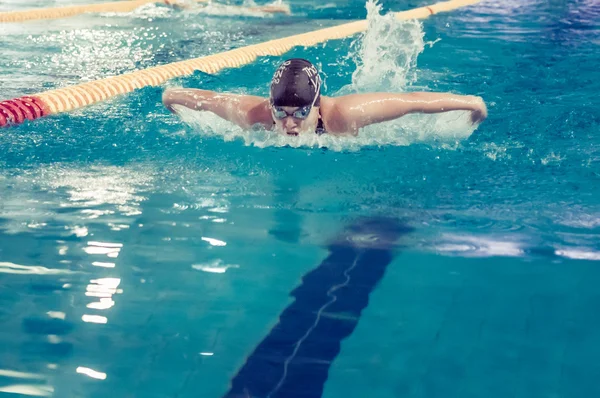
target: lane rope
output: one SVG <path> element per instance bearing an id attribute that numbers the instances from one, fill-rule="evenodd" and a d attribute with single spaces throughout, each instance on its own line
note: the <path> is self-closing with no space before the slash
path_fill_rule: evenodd
<path id="1" fill-rule="evenodd" d="M 183 4 L 181 0 L 128 0 L 97 4 L 69 6 L 5 12 L 0 12 L 0 23 L 8 23 L 23 22 L 32 20 L 53 19 L 65 18 L 86 13 L 123 12 L 130 12 L 144 5 L 154 3 L 160 3 L 172 6 L 177 6 Z M 284 5 L 267 5 L 265 6 L 243 7 L 235 7 L 255 11 L 259 11 L 269 13 L 280 13 L 289 14 L 290 10 L 288 6 Z M 192 0 L 197 3 L 209 3 L 209 0 Z"/>

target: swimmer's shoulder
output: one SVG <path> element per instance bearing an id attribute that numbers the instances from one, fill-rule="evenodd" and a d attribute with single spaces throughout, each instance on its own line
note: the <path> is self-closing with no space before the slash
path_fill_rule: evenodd
<path id="1" fill-rule="evenodd" d="M 356 135 L 355 131 L 350 133 L 346 127 L 347 123 L 344 119 L 343 115 L 338 106 L 338 98 L 322 96 L 321 98 L 320 109 L 321 118 L 326 132 L 333 135 Z"/>
<path id="2" fill-rule="evenodd" d="M 246 99 L 247 99 L 246 106 L 239 109 L 245 112 L 249 123 L 251 126 L 256 125 L 260 125 L 265 128 L 271 129 L 273 124 L 273 119 L 268 99 L 261 97 L 247 96 Z"/>

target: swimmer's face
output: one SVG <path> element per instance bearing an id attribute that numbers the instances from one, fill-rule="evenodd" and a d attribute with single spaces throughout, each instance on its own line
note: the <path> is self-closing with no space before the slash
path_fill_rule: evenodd
<path id="1" fill-rule="evenodd" d="M 288 106 L 278 107 L 272 106 L 273 119 L 275 123 L 275 128 L 277 132 L 290 136 L 298 136 L 301 134 L 314 134 L 318 123 L 319 112 L 318 107 L 313 106 L 301 107 L 286 107 Z"/>

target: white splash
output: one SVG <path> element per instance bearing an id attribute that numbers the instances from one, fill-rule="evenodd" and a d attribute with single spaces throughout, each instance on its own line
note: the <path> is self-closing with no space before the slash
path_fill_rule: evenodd
<path id="1" fill-rule="evenodd" d="M 403 91 L 407 85 L 415 82 L 417 77 L 417 59 L 419 54 L 423 52 L 425 47 L 423 26 L 421 22 L 417 20 L 398 21 L 392 13 L 381 15 L 382 6 L 375 0 L 369 0 L 366 4 L 368 28 L 351 46 L 354 50 L 349 54 L 354 60 L 358 68 L 352 73 L 352 84 L 341 91 L 369 92 L 378 90 L 389 91 Z"/>

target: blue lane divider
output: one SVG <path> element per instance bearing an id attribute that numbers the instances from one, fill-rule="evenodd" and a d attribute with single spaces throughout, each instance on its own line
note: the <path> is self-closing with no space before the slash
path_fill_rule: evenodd
<path id="1" fill-rule="evenodd" d="M 369 295 L 381 279 L 393 258 L 392 247 L 400 235 L 410 232 L 411 228 L 389 219 L 370 219 L 356 224 L 348 229 L 339 240 L 329 246 L 330 254 L 321 264 L 303 277 L 301 285 L 290 293 L 296 300 L 281 313 L 278 323 L 258 345 L 232 380 L 230 390 L 223 398 L 316 398 L 321 397 L 331 364 L 339 353 L 341 341 L 350 335 L 358 323 L 362 310 L 368 305 Z"/>

